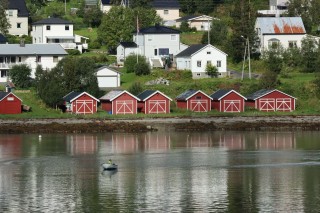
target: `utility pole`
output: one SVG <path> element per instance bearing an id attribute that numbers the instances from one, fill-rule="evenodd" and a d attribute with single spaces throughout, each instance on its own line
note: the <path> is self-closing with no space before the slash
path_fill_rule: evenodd
<path id="1" fill-rule="evenodd" d="M 247 44 L 246 42 L 245 47 L 244 56 L 243 60 L 242 71 L 241 81 L 242 80 L 244 79 L 244 69 L 246 56 Z M 245 38 L 243 36 L 240 37 Z M 247 43 L 247 40 L 246 41 Z"/>
<path id="2" fill-rule="evenodd" d="M 246 41 L 245 48 L 244 56 L 243 60 L 242 71 L 242 75 L 241 80 L 245 79 L 244 78 L 244 69 L 246 57 L 247 54 L 248 63 L 249 75 L 249 79 L 251 79 L 251 65 L 250 50 L 250 44 L 249 37 L 245 38 L 244 37 L 244 36 L 241 35 L 242 38 L 246 39 L 244 40 Z"/>
<path id="3" fill-rule="evenodd" d="M 251 79 L 251 65 L 250 54 L 250 50 L 249 37 L 247 37 L 248 52 L 248 56 L 249 70 L 249 79 Z"/>
<path id="4" fill-rule="evenodd" d="M 208 20 L 208 44 L 210 44 L 210 28 L 209 17 Z"/>

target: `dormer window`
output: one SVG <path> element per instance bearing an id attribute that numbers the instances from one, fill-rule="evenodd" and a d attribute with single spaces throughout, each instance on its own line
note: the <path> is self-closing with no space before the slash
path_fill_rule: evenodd
<path id="1" fill-rule="evenodd" d="M 51 30 L 51 26 L 49 25 L 47 25 L 46 28 L 46 30 Z"/>
<path id="2" fill-rule="evenodd" d="M 65 28 L 66 31 L 69 31 L 69 25 L 66 25 Z"/>

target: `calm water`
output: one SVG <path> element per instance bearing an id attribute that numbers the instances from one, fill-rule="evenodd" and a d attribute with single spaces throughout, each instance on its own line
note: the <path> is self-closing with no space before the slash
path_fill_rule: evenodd
<path id="1" fill-rule="evenodd" d="M 35 135 L 0 135 L 0 212 L 320 212 L 320 132 L 214 132 L 194 133 L 157 132 L 142 134 L 70 134 L 66 135 L 56 134 L 39 136 Z M 117 172 L 102 171 L 101 164 L 110 158 L 120 166 Z"/>

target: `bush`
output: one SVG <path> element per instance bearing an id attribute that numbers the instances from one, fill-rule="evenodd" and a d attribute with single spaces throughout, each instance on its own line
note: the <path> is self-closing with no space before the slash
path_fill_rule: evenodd
<path id="1" fill-rule="evenodd" d="M 69 55 L 74 55 L 72 56 L 76 55 L 80 55 L 80 51 L 75 49 L 68 49 L 70 50 L 65 50 L 67 51 Z"/>
<path id="2" fill-rule="evenodd" d="M 22 65 L 14 65 L 9 72 L 10 77 L 12 80 L 12 81 L 17 87 L 24 88 L 30 87 L 32 83 L 31 80 L 30 75 L 31 77 L 31 70 L 28 65 L 24 64 L 20 64 Z"/>
<path id="3" fill-rule="evenodd" d="M 135 74 L 139 76 L 142 75 L 146 75 L 150 74 L 150 68 L 148 64 L 146 64 L 148 63 L 144 61 L 140 61 L 136 64 L 135 64 L 134 68 Z"/>
<path id="4" fill-rule="evenodd" d="M 93 40 L 95 41 L 90 41 L 88 45 L 89 45 L 89 49 L 100 49 L 101 47 L 101 45 L 98 40 Z"/>
<path id="5" fill-rule="evenodd" d="M 135 72 L 135 69 L 134 68 L 137 63 L 137 55 L 135 54 L 131 54 L 133 55 L 129 55 L 124 62 L 124 67 L 127 73 L 131 73 Z M 146 58 L 144 56 L 138 55 L 138 62 L 145 61 L 146 61 Z"/>
<path id="6" fill-rule="evenodd" d="M 143 88 L 141 84 L 138 82 L 136 82 L 132 84 L 128 89 L 129 92 L 134 95 L 139 95 L 142 91 L 143 93 Z"/>

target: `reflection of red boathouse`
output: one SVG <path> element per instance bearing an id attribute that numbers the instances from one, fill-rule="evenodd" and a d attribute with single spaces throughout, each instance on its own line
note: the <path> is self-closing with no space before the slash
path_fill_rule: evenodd
<path id="1" fill-rule="evenodd" d="M 280 132 L 276 132 L 270 133 L 272 132 L 265 132 L 267 133 L 262 133 L 258 134 L 256 140 L 255 145 L 257 149 L 270 149 L 274 150 L 289 149 L 293 149 L 296 147 L 296 143 L 295 134 L 291 132 L 286 133 Z"/>
<path id="2" fill-rule="evenodd" d="M 80 154 L 92 154 L 96 152 L 97 150 L 97 137 L 92 135 L 71 135 L 68 139 L 68 148 L 71 153 L 71 154 L 75 155 Z"/>
<path id="3" fill-rule="evenodd" d="M 9 158 L 15 156 L 20 156 L 22 152 L 21 150 L 22 144 L 22 136 L 20 135 L 1 135 L 0 144 L 0 157 L 3 158 Z"/>
<path id="4" fill-rule="evenodd" d="M 220 135 L 220 138 L 219 147 L 223 147 L 232 150 L 241 150 L 246 148 L 245 139 L 244 135 L 242 133 L 238 133 L 234 132 L 231 134 L 224 134 Z"/>

